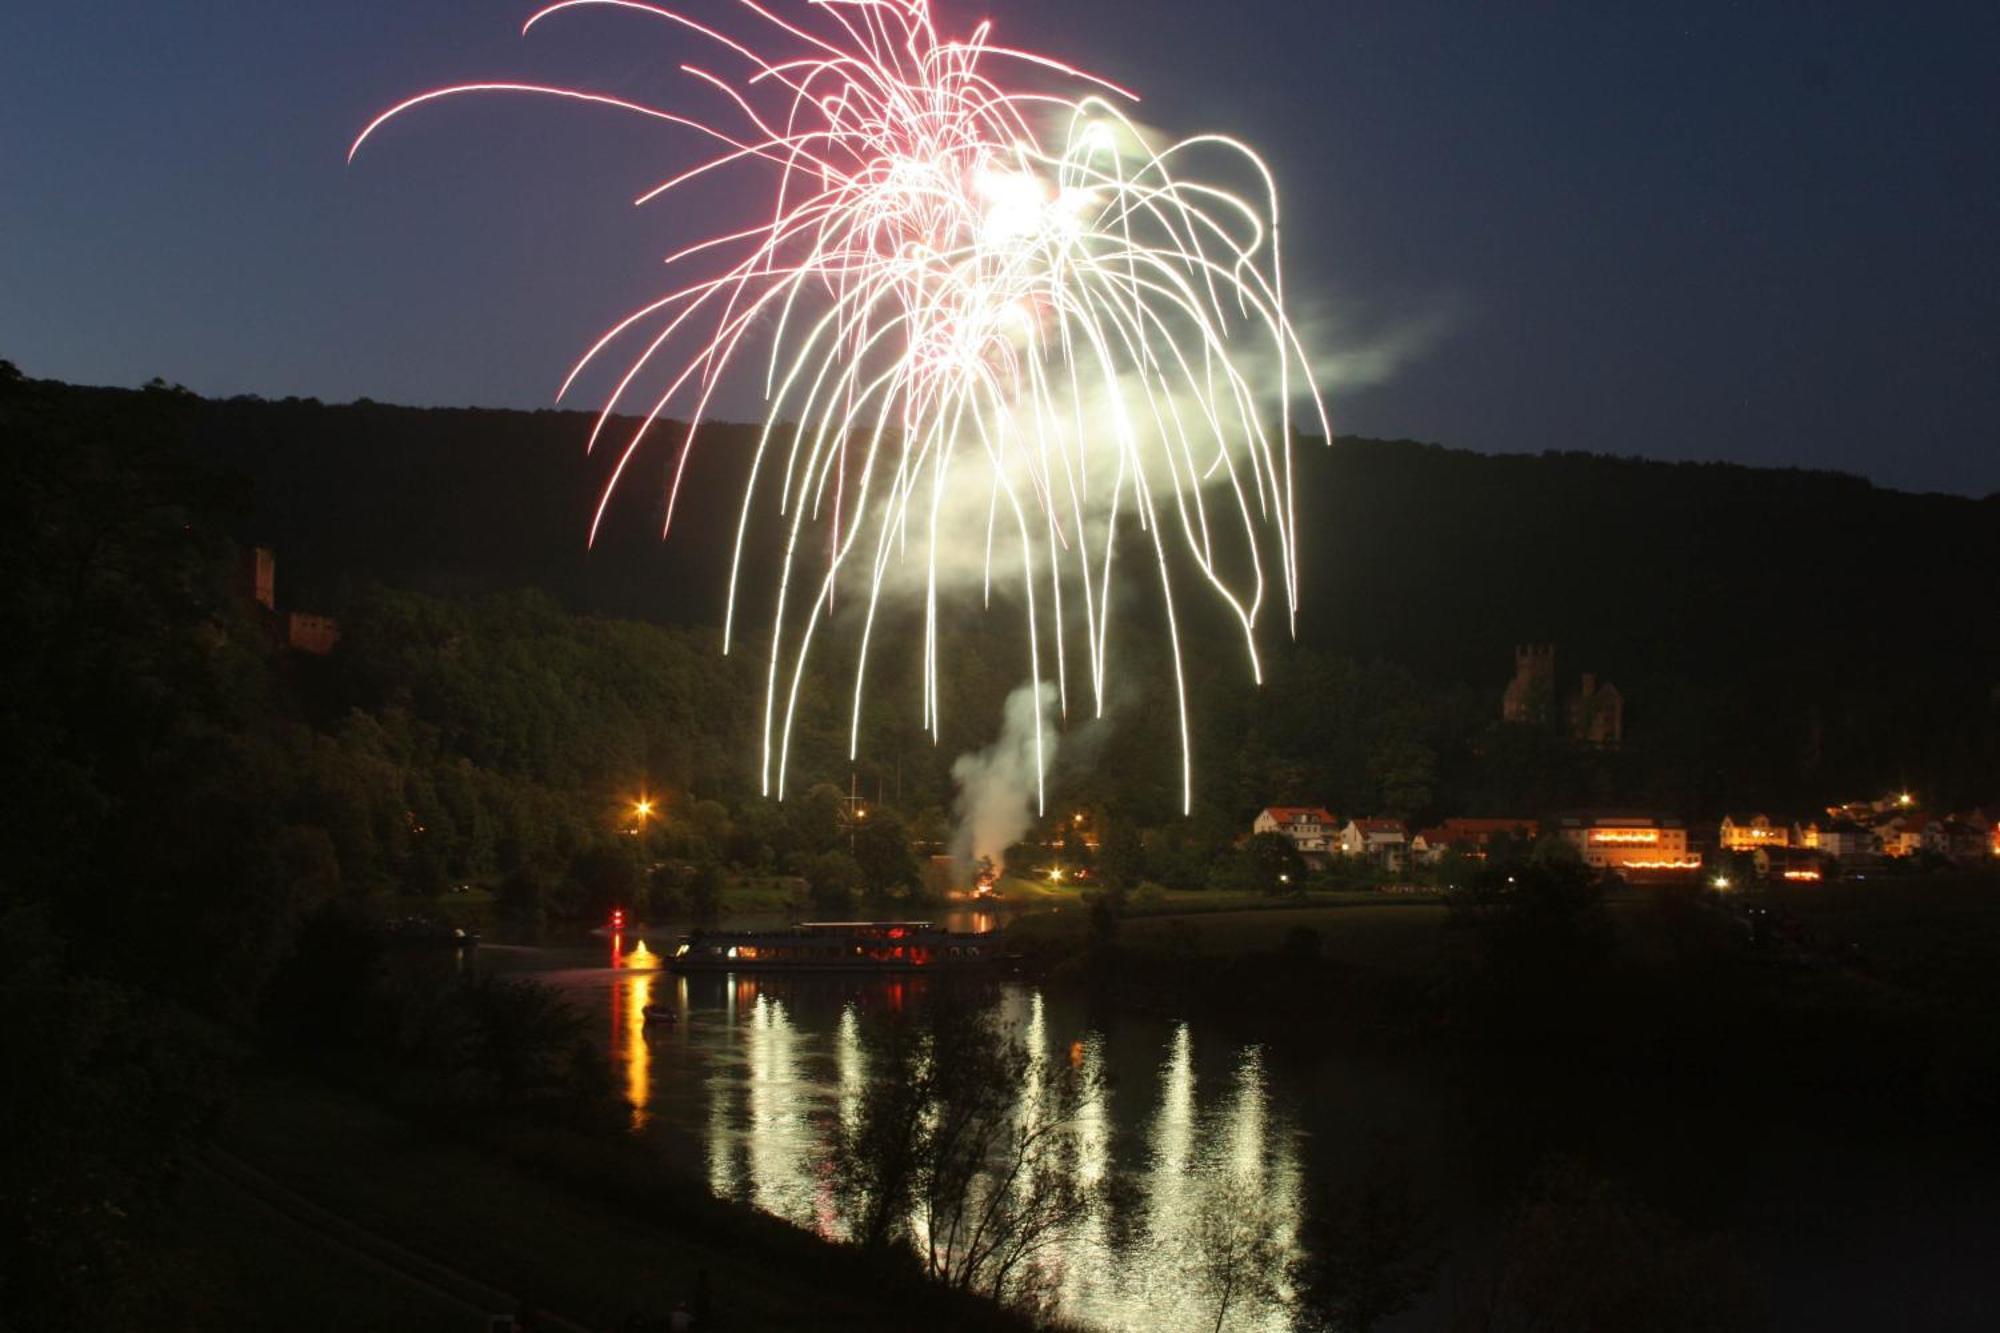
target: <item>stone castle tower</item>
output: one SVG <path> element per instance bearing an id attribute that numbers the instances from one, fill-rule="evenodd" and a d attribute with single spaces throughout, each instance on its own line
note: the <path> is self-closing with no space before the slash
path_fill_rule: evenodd
<path id="1" fill-rule="evenodd" d="M 1622 696 L 1616 687 L 1607 682 L 1600 685 L 1592 672 L 1583 673 L 1580 692 L 1569 701 L 1570 734 L 1573 739 L 1602 748 L 1617 748 L 1622 742 Z"/>
<path id="2" fill-rule="evenodd" d="M 1501 716 L 1505 722 L 1541 726 L 1557 724 L 1556 650 L 1553 644 L 1516 646 L 1515 655 L 1516 669 L 1503 694 Z M 1594 673 L 1582 674 L 1580 691 L 1567 700 L 1560 720 L 1573 740 L 1600 747 L 1615 748 L 1622 743 L 1623 695 L 1609 682 L 1600 683 Z"/>
<path id="3" fill-rule="evenodd" d="M 1555 697 L 1555 645 L 1518 645 L 1515 650 L 1516 670 L 1503 695 L 1502 720 L 1517 723 L 1540 723 L 1548 721 L 1553 713 Z"/>

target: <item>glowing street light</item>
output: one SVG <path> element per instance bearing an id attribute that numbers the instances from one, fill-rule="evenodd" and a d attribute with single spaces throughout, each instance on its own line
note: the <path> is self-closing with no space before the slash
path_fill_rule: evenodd
<path id="1" fill-rule="evenodd" d="M 644 833 L 646 822 L 656 814 L 657 802 L 649 796 L 641 795 L 629 804 L 629 821 L 622 830 L 625 835 L 637 837 Z"/>
<path id="2" fill-rule="evenodd" d="M 1711 881 L 1713 887 L 1719 890 L 1727 890 L 1731 885 L 1731 880 L 1725 875 L 1718 874 Z"/>
<path id="3" fill-rule="evenodd" d="M 1048 880 L 1052 883 L 1060 883 L 1064 874 L 1060 867 L 1052 867 L 1048 872 Z"/>

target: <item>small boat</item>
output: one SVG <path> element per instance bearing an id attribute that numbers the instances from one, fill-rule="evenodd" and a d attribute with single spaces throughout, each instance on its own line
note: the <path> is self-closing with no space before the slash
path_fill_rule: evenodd
<path id="1" fill-rule="evenodd" d="M 1000 932 L 953 932 L 924 921 L 851 921 L 847 922 L 806 922 L 772 930 L 694 933 L 681 939 L 667 965 L 675 972 L 798 971 L 939 971 L 982 965 L 1000 958 Z"/>
<path id="2" fill-rule="evenodd" d="M 678 1013 L 673 1007 L 661 1004 L 646 1004 L 642 1011 L 644 1021 L 647 1025 L 657 1023 L 674 1026 L 678 1021 Z"/>

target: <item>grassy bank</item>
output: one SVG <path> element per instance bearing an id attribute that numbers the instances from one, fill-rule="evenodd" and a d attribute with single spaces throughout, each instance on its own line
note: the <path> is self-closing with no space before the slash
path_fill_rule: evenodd
<path id="1" fill-rule="evenodd" d="M 1317 935 L 1319 956 L 1331 962 L 1408 974 L 1435 972 L 1442 964 L 1446 908 L 1432 900 L 1387 901 L 1370 894 L 1359 901 L 1344 899 L 1299 904 L 1253 899 L 1247 904 L 1199 901 L 1193 910 L 1168 908 L 1123 916 L 1117 928 L 1118 947 L 1130 956 L 1157 961 L 1188 957 L 1209 962 L 1246 955 L 1279 952 L 1302 928 Z M 1088 930 L 1088 914 L 1081 902 L 1072 902 L 1018 919 L 1009 926 L 1010 945 L 1032 958 L 1055 961 L 1081 953 Z"/>
<path id="2" fill-rule="evenodd" d="M 699 1180 L 659 1164 L 648 1144 L 548 1130 L 489 1129 L 472 1136 L 440 1136 L 358 1097 L 297 1077 L 257 1074 L 243 1079 L 220 1137 L 221 1146 L 283 1185 L 360 1227 L 494 1287 L 519 1294 L 586 1327 L 609 1328 L 632 1316 L 659 1318 L 692 1295 L 705 1272 L 718 1328 L 1005 1329 L 1024 1327 L 1012 1317 L 835 1246 L 754 1210 L 711 1198 Z M 359 1274 L 352 1258 L 274 1228 L 258 1229 L 243 1202 L 204 1184 L 194 1200 L 202 1247 L 225 1258 L 234 1300 L 252 1316 L 236 1326 L 453 1327 L 451 1322 L 404 1318 L 424 1300 L 395 1282 Z M 296 1278 L 266 1283 L 256 1275 L 267 1263 Z M 293 1302 L 311 1297 L 313 1309 L 302 1326 L 294 1319 Z"/>
<path id="3" fill-rule="evenodd" d="M 1748 892 L 1745 901 L 1793 916 L 1811 931 L 1820 947 L 1834 952 L 1851 951 L 1859 967 L 1886 984 L 1943 1002 L 1974 1006 L 2000 1014 L 2000 875 L 1948 871 L 1929 875 L 1884 875 L 1814 884 L 1787 885 Z"/>

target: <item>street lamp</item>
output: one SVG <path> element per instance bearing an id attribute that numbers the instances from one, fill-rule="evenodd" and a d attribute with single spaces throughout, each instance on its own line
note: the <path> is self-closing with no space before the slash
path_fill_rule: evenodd
<path id="1" fill-rule="evenodd" d="M 627 835 L 637 837 L 644 833 L 645 824 L 656 812 L 656 802 L 650 796 L 642 795 L 632 801 L 629 807 L 630 822 L 622 831 Z"/>

